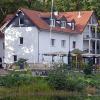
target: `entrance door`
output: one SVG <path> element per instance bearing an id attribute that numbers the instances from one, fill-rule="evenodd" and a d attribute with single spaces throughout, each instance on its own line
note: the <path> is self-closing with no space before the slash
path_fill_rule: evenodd
<path id="1" fill-rule="evenodd" d="M 2 58 L 0 58 L 0 68 L 2 68 Z"/>

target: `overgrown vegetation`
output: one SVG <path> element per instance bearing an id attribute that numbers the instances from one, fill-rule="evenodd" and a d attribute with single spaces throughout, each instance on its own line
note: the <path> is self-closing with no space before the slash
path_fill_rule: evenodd
<path id="1" fill-rule="evenodd" d="M 93 75 L 90 70 L 86 67 L 88 69 L 85 69 L 85 74 L 77 72 L 72 71 L 68 71 L 67 68 L 67 66 L 60 65 L 62 66 L 58 67 L 55 67 L 55 69 L 50 71 L 48 78 L 48 80 L 49 84 L 55 88 L 55 89 L 60 90 L 71 91 L 84 92 L 87 87 L 96 88 L 94 89 L 99 89 L 100 87 L 100 79 L 97 78 L 96 75 Z"/>
<path id="2" fill-rule="evenodd" d="M 76 93 L 87 94 L 85 95 L 89 94 L 93 95 L 97 94 L 100 95 L 100 74 L 87 74 L 85 75 L 84 73 L 72 71 L 67 69 L 67 65 L 63 64 L 57 64 L 59 65 L 54 65 L 54 69 L 52 70 L 50 70 L 48 77 L 33 77 L 31 72 L 29 71 L 14 71 L 6 76 L 0 76 L 0 95 L 4 95 L 4 94 L 8 95 L 10 92 L 10 94 L 15 93 L 14 96 L 17 92 L 17 94 L 23 94 L 27 93 L 31 94 L 38 93 L 51 93 L 57 91 L 63 91 L 68 92 L 68 91 L 73 93 L 74 92 Z"/>

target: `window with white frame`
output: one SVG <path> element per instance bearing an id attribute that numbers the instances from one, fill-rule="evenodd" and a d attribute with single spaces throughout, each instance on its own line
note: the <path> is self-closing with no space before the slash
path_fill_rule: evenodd
<path id="1" fill-rule="evenodd" d="M 61 47 L 65 47 L 66 45 L 66 40 L 61 40 Z"/>
<path id="2" fill-rule="evenodd" d="M 73 21 L 71 24 L 72 26 L 72 30 L 76 29 L 75 28 L 75 23 Z"/>
<path id="3" fill-rule="evenodd" d="M 55 39 L 51 39 L 51 46 L 55 46 Z"/>
<path id="4" fill-rule="evenodd" d="M 23 44 L 23 37 L 19 37 L 20 41 L 20 44 Z"/>
<path id="5" fill-rule="evenodd" d="M 17 55 L 13 55 L 13 60 L 16 61 L 17 61 Z"/>
<path id="6" fill-rule="evenodd" d="M 23 25 L 24 23 L 24 17 L 20 17 L 19 20 L 19 25 Z"/>
<path id="7" fill-rule="evenodd" d="M 50 26 L 55 27 L 55 19 L 50 19 Z"/>
<path id="8" fill-rule="evenodd" d="M 61 21 L 61 28 L 66 28 L 66 21 Z"/>
<path id="9" fill-rule="evenodd" d="M 76 41 L 73 41 L 73 48 L 76 48 Z"/>

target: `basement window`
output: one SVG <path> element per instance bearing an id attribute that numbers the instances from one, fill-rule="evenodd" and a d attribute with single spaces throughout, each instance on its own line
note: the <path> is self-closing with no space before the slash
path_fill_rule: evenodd
<path id="1" fill-rule="evenodd" d="M 17 61 L 17 55 L 13 55 L 14 62 Z"/>

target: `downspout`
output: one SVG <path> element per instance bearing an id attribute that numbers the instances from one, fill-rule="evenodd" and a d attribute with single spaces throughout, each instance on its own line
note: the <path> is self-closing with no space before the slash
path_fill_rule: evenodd
<path id="1" fill-rule="evenodd" d="M 38 31 L 38 64 L 39 62 L 39 29 Z"/>

